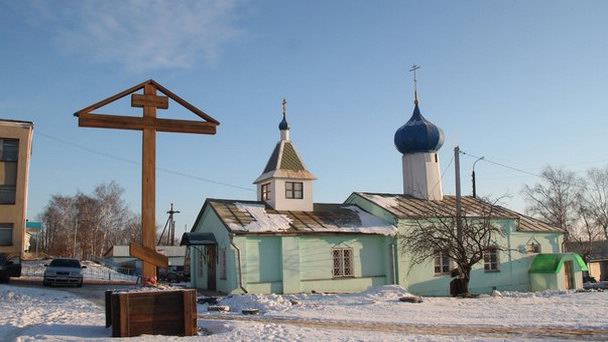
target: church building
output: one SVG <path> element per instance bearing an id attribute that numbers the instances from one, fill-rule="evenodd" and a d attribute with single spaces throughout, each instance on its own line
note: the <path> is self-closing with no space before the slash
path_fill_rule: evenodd
<path id="1" fill-rule="evenodd" d="M 411 117 L 394 135 L 395 146 L 402 155 L 403 191 L 395 194 L 354 192 L 342 203 L 314 203 L 314 185 L 316 176 L 308 169 L 290 137 L 290 128 L 284 101 L 282 119 L 279 125 L 279 140 L 261 173 L 254 182 L 257 187 L 257 200 L 214 199 L 208 198 L 204 203 L 190 233 L 184 233 L 182 243 L 189 246 L 192 287 L 229 294 L 236 293 L 354 292 L 381 285 L 398 284 L 415 294 L 431 296 L 449 296 L 453 263 L 439 252 L 435 259 L 421 264 L 413 264 L 407 251 L 401 247 L 400 234 L 411 222 L 429 214 L 428 207 L 445 217 L 455 217 L 455 197 L 443 194 L 438 152 L 444 141 L 444 132 L 422 115 L 416 93 L 414 110 Z M 494 289 L 526 291 L 548 288 L 576 288 L 582 286 L 581 270 L 585 267 L 575 255 L 562 253 L 564 231 L 535 219 L 500 206 L 494 212 L 491 219 L 502 228 L 503 234 L 496 243 L 508 247 L 504 252 L 488 246 L 487 254 L 471 274 L 470 289 L 472 293 L 490 292 Z M 462 211 L 468 215 L 479 215 L 489 203 L 465 195 L 462 199 Z M 531 267 L 536 257 L 545 254 L 555 255 L 555 264 L 551 270 L 541 265 L 535 268 L 540 275 L 535 275 Z"/>

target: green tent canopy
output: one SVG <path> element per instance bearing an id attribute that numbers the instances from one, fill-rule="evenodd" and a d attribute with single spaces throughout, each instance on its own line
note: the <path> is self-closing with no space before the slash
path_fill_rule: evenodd
<path id="1" fill-rule="evenodd" d="M 587 265 L 584 261 L 581 256 L 575 253 L 565 253 L 563 254 L 538 254 L 534 259 L 529 269 L 529 273 L 556 273 L 560 272 L 564 261 L 567 261 L 569 255 L 573 261 L 577 263 L 582 271 L 588 271 Z"/>

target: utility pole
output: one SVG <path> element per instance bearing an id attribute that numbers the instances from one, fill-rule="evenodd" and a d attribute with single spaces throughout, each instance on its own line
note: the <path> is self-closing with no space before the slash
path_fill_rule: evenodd
<path id="1" fill-rule="evenodd" d="M 170 210 L 166 212 L 169 216 L 162 231 L 158 241 L 157 245 L 160 245 L 163 240 L 164 235 L 166 230 L 167 232 L 166 245 L 174 246 L 175 242 L 175 227 L 174 214 L 180 213 L 180 211 L 174 210 L 173 203 L 171 203 Z M 168 232 L 167 230 L 168 227 Z"/>
<path id="2" fill-rule="evenodd" d="M 476 178 L 475 169 L 476 163 L 486 158 L 483 156 L 479 158 L 473 163 L 472 172 L 472 188 L 473 192 L 472 194 L 474 198 L 477 198 L 476 187 Z"/>
<path id="3" fill-rule="evenodd" d="M 462 220 L 461 213 L 462 215 L 461 206 L 461 193 L 460 170 L 460 149 L 458 145 L 454 149 L 455 178 L 456 198 L 456 219 L 457 237 L 459 242 L 462 242 Z"/>

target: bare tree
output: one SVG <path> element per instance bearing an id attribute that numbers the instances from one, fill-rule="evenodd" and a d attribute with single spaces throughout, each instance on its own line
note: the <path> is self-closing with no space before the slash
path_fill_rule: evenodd
<path id="1" fill-rule="evenodd" d="M 119 243 L 124 244 L 134 240 L 139 241 L 141 226 L 136 222 L 137 216 L 131 212 L 122 198 L 124 190 L 114 182 L 99 184 L 91 195 L 80 192 L 73 196 L 67 196 L 53 195 L 40 217 L 43 224 L 43 240 L 46 253 L 54 255 L 88 258 L 92 256 L 101 256 L 111 246 Z"/>
<path id="2" fill-rule="evenodd" d="M 503 236 L 502 227 L 495 222 L 495 211 L 498 207 L 497 201 L 481 200 L 481 209 L 476 212 L 474 216 L 468 214 L 464 209 L 462 213 L 461 223 L 462 231 L 460 240 L 457 228 L 457 218 L 453 216 L 447 217 L 434 206 L 429 206 L 423 218 L 412 220 L 402 234 L 398 236 L 401 250 L 411 255 L 412 264 L 418 264 L 434 259 L 439 253 L 443 253 L 457 265 L 459 275 L 458 295 L 468 295 L 468 287 L 470 279 L 470 274 L 474 266 L 485 258 L 489 249 L 494 249 L 498 252 L 506 249 L 498 243 L 499 237 Z"/>
<path id="3" fill-rule="evenodd" d="M 594 168 L 587 171 L 586 184 L 584 196 L 589 216 L 597 227 L 601 229 L 604 239 L 608 240 L 608 168 L 598 169 L 599 168 Z"/>
<path id="4" fill-rule="evenodd" d="M 572 172 L 559 168 L 554 168 L 548 165 L 541 174 L 543 181 L 532 186 L 524 185 L 523 192 L 528 203 L 526 212 L 554 226 L 565 229 L 569 234 L 577 220 L 577 209 L 583 187 L 580 179 Z"/>

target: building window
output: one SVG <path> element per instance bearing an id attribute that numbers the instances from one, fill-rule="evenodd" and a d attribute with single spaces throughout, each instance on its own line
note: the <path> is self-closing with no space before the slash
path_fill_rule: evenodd
<path id="1" fill-rule="evenodd" d="M 227 279 L 227 252 L 226 248 L 222 248 L 220 251 L 220 279 L 224 280 Z"/>
<path id="2" fill-rule="evenodd" d="M 484 253 L 484 270 L 487 271 L 499 271 L 499 258 L 498 251 L 496 247 L 488 247 Z"/>
<path id="3" fill-rule="evenodd" d="M 270 200 L 270 183 L 266 183 L 261 185 L 261 199 L 265 201 L 266 200 Z"/>
<path id="4" fill-rule="evenodd" d="M 541 247 L 540 243 L 530 242 L 532 243 L 527 244 L 527 253 L 530 254 L 536 254 L 541 253 Z"/>
<path id="5" fill-rule="evenodd" d="M 13 224 L 11 223 L 0 223 L 0 246 L 12 246 L 13 244 Z"/>
<path id="6" fill-rule="evenodd" d="M 332 273 L 334 278 L 339 277 L 351 277 L 354 275 L 353 268 L 353 252 L 352 248 L 332 248 L 333 266 L 333 271 Z"/>
<path id="7" fill-rule="evenodd" d="M 285 195 L 287 199 L 302 199 L 303 197 L 303 183 L 301 182 L 286 182 L 285 185 L 285 191 L 286 191 Z"/>
<path id="8" fill-rule="evenodd" d="M 0 138 L 0 204 L 14 204 L 16 195 L 17 165 L 19 141 L 16 139 L 4 139 Z"/>
<path id="9" fill-rule="evenodd" d="M 434 262 L 434 272 L 436 275 L 441 274 L 445 274 L 450 272 L 450 260 L 447 252 L 445 251 L 437 251 L 435 255 Z"/>

